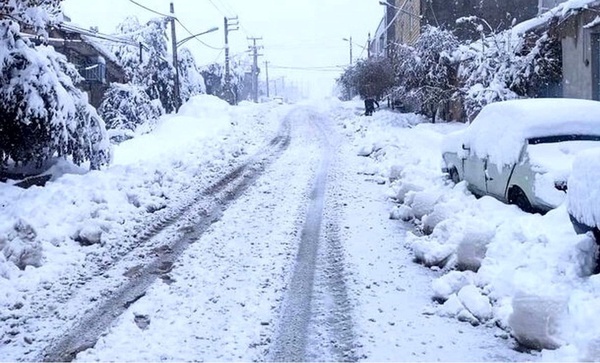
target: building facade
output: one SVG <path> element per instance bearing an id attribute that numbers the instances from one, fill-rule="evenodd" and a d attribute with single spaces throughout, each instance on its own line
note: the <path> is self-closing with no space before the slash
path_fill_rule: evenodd
<path id="1" fill-rule="evenodd" d="M 480 19 L 484 32 L 501 31 L 509 28 L 514 24 L 536 17 L 539 13 L 545 9 L 551 8 L 567 0 L 457 0 L 450 2 L 446 0 L 387 0 L 385 7 L 385 14 L 383 18 L 386 22 L 385 26 L 388 30 L 387 35 L 387 42 L 392 42 L 411 45 L 415 43 L 423 26 L 430 25 L 454 30 L 456 35 L 463 40 L 476 39 L 481 35 L 473 24 L 456 24 L 459 18 L 474 16 Z"/>
<path id="2" fill-rule="evenodd" d="M 600 9 L 600 0 L 587 8 L 560 22 L 556 27 L 557 34 L 561 40 L 562 52 L 562 96 L 568 98 L 600 100 L 600 21 L 597 16 Z"/>

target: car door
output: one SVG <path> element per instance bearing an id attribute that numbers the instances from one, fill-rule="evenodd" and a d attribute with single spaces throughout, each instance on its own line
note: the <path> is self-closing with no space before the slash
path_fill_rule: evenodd
<path id="1" fill-rule="evenodd" d="M 486 160 L 479 157 L 473 152 L 470 149 L 467 145 L 463 145 L 463 161 L 464 179 L 467 183 L 470 190 L 474 193 L 480 195 L 484 195 L 486 192 L 486 185 L 485 170 Z"/>
<path id="2" fill-rule="evenodd" d="M 510 165 L 504 165 L 500 167 L 496 164 L 489 161 L 486 164 L 485 176 L 486 182 L 486 193 L 503 201 L 506 201 L 506 192 L 507 186 L 514 168 L 514 164 Z"/>
<path id="3" fill-rule="evenodd" d="M 526 153 L 526 144 L 523 145 L 519 154 L 518 164 L 505 164 L 499 167 L 497 164 L 489 161 L 486 164 L 486 190 L 488 194 L 497 198 L 505 202 L 508 202 L 507 189 L 513 176 L 516 165 L 521 165 L 525 163 Z"/>

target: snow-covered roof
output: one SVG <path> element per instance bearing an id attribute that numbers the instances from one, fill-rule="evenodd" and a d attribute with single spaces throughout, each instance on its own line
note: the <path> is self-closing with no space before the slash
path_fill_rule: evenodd
<path id="1" fill-rule="evenodd" d="M 492 162 L 498 165 L 511 164 L 517 162 L 523 144 L 528 139 L 546 136 L 569 135 L 593 135 L 600 136 L 600 102 L 588 100 L 560 98 L 562 99 L 530 99 L 512 100 L 494 103 L 485 106 L 469 127 L 465 130 L 455 134 L 449 135 L 444 147 L 445 151 L 456 151 L 465 143 L 475 154 L 482 158 L 488 158 Z"/>
<path id="2" fill-rule="evenodd" d="M 564 2 L 532 19 L 527 20 L 516 25 L 512 28 L 513 34 L 523 34 L 549 23 L 552 19 L 559 18 L 564 18 L 583 9 L 589 8 L 589 7 L 600 4 L 600 0 L 568 0 Z"/>

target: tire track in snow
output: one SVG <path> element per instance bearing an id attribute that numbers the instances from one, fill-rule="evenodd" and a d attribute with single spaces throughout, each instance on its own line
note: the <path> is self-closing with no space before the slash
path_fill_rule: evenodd
<path id="1" fill-rule="evenodd" d="M 332 147 L 327 137 L 328 132 L 323 127 L 323 122 L 330 122 L 321 116 L 317 120 L 312 113 L 309 118 L 312 128 L 318 133 L 322 146 L 322 159 L 312 189 L 306 219 L 301 232 L 301 239 L 296 259 L 296 265 L 290 283 L 279 324 L 279 330 L 272 347 L 269 361 L 320 361 L 324 360 L 343 361 L 356 361 L 352 348 L 354 338 L 350 313 L 350 305 L 343 277 L 343 258 L 335 212 L 329 219 L 322 235 L 322 225 L 325 214 L 325 201 L 330 164 L 332 163 Z"/>

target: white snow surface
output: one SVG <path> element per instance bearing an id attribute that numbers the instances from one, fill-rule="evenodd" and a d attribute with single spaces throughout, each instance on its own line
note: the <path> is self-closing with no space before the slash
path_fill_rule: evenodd
<path id="1" fill-rule="evenodd" d="M 600 203 L 598 203 L 600 196 L 600 148 L 599 148 L 584 151 L 577 155 L 573 163 L 573 168 L 568 183 L 568 211 L 579 221 L 591 227 L 600 226 Z"/>
<path id="2" fill-rule="evenodd" d="M 324 221 L 338 221 L 347 281 L 358 360 L 380 361 L 600 361 L 600 277 L 591 273 L 597 248 L 591 236 L 574 234 L 565 204 L 543 216 L 528 214 L 487 196 L 476 200 L 461 182 L 454 186 L 441 171 L 442 142 L 446 134 L 465 129 L 463 124 L 428 124 L 420 116 L 381 111 L 370 117 L 360 116 L 360 105 L 330 100 L 306 106 L 334 121 L 329 130 L 336 155 L 332 168 L 328 204 L 336 206 Z M 44 346 L 56 333 L 57 326 L 35 318 L 33 301 L 57 295 L 67 298 L 72 292 L 73 277 L 97 272 L 99 263 L 128 252 L 130 236 L 151 226 L 154 220 L 256 152 L 274 135 L 286 113 L 298 106 L 244 103 L 234 108 L 205 95 L 184 106 L 179 115 L 164 116 L 156 130 L 123 143 L 115 149 L 115 164 L 106 170 L 89 172 L 63 164 L 54 168 L 63 172 L 45 187 L 24 190 L 4 183 L 0 185 L 0 317 L 31 316 L 23 326 L 0 325 L 0 356 L 5 360 L 31 360 L 29 353 Z M 104 360 L 134 361 L 183 360 L 239 361 L 264 360 L 297 248 L 298 228 L 305 211 L 300 201 L 308 201 L 310 183 L 320 155 L 310 135 L 298 136 L 293 133 L 291 151 L 286 153 L 177 261 L 172 272 L 173 284 L 157 282 L 117 320 L 94 347 L 78 354 L 77 361 Z M 68 322 L 83 305 L 62 306 L 55 298 L 42 307 Z M 511 335 L 541 348 L 529 354 L 515 352 Z M 411 224 L 388 218 L 393 208 Z M 81 236 L 96 244 L 84 247 L 74 240 Z M 22 270 L 14 262 L 29 265 Z M 101 291 L 103 286 L 89 287 Z"/>

